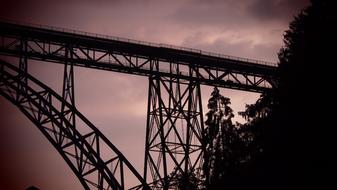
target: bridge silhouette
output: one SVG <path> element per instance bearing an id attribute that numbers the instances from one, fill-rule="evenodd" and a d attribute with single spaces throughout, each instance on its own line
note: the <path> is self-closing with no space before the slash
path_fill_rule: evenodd
<path id="1" fill-rule="evenodd" d="M 0 22 L 0 54 L 19 58 L 19 68 L 2 60 L 0 62 L 0 94 L 15 105 L 34 123 L 61 155 L 78 178 L 85 189 L 172 189 L 180 176 L 192 173 L 200 178 L 201 174 L 202 155 L 205 150 L 203 141 L 204 129 L 200 85 L 207 85 L 253 92 L 266 93 L 271 93 L 278 84 L 278 69 L 276 65 L 271 63 L 211 53 L 199 50 L 162 44 L 150 43 L 71 30 L 44 26 L 22 25 L 6 22 Z M 144 170 L 142 176 L 114 145 L 86 118 L 76 109 L 74 88 L 75 84 L 73 72 L 74 66 L 145 76 L 149 78 Z M 64 65 L 64 73 L 62 95 L 57 93 L 27 72 L 28 60 L 36 60 Z M 130 188 L 129 180 L 137 181 L 139 185 Z"/>

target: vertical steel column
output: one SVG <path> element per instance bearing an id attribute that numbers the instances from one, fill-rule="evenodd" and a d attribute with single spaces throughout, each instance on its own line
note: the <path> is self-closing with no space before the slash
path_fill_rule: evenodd
<path id="1" fill-rule="evenodd" d="M 28 67 L 27 63 L 28 63 L 27 59 L 28 47 L 27 40 L 23 38 L 20 41 L 20 46 L 19 44 L 20 51 L 19 64 L 19 68 L 22 73 L 22 74 L 19 73 L 18 77 L 20 78 L 20 82 L 21 81 L 25 84 L 27 84 L 27 80 L 26 75 Z M 21 92 L 23 92 L 25 91 L 25 87 L 20 85 L 18 87 L 19 92 L 17 94 L 17 100 L 20 100 Z"/>
<path id="2" fill-rule="evenodd" d="M 158 110 L 162 110 L 161 95 L 160 80 L 160 76 L 149 76 L 148 103 L 147 119 L 146 138 L 145 150 L 144 173 L 144 179 L 155 183 L 154 188 L 164 189 L 168 189 L 168 176 L 167 167 L 165 142 L 164 131 L 163 124 L 163 113 Z M 159 62 L 156 60 L 151 60 L 150 63 L 151 70 L 159 71 Z M 153 146 L 154 142 L 157 150 L 156 155 L 151 154 L 151 150 L 155 148 Z M 150 178 L 151 179 L 147 178 L 148 174 L 148 169 L 150 173 Z"/>
<path id="3" fill-rule="evenodd" d="M 170 189 L 198 182 L 194 181 L 188 181 L 199 177 L 200 177 L 200 172 L 203 152 L 202 143 L 203 121 L 202 116 L 202 109 L 200 89 L 200 85 L 198 81 L 184 80 L 174 77 L 170 77 L 150 76 L 149 81 L 148 108 L 147 117 L 146 142 L 145 149 L 144 177 L 153 189 Z M 179 65 L 174 63 L 170 69 L 170 73 L 179 73 Z M 155 71 L 159 70 L 159 64 L 155 63 L 151 69 Z M 195 71 L 190 68 L 191 77 Z"/>
<path id="4" fill-rule="evenodd" d="M 62 98 L 69 103 L 75 108 L 75 101 L 74 82 L 74 74 L 73 65 L 71 61 L 73 55 L 72 51 L 72 47 L 68 45 L 65 45 L 65 53 L 64 51 L 65 57 L 64 71 L 63 78 Z M 76 119 L 75 117 L 74 110 L 67 110 L 65 104 L 64 106 L 64 102 L 61 106 L 61 114 L 65 116 L 70 123 L 75 127 L 76 125 Z M 61 133 L 59 136 L 59 143 L 62 144 L 64 139 L 63 135 Z"/>
<path id="5" fill-rule="evenodd" d="M 73 56 L 72 49 L 70 46 L 66 46 L 65 49 L 65 58 L 64 71 L 63 86 L 62 97 L 72 105 L 74 106 L 75 105 L 74 88 L 74 77 L 73 64 L 68 60 L 71 60 Z"/>
<path id="6" fill-rule="evenodd" d="M 27 73 L 27 53 L 28 47 L 27 40 L 23 39 L 21 39 L 20 44 L 20 48 L 21 54 L 19 60 L 20 58 L 19 63 L 19 69 L 25 73 Z M 25 76 L 23 80 L 25 84 L 27 83 L 27 79 Z"/>

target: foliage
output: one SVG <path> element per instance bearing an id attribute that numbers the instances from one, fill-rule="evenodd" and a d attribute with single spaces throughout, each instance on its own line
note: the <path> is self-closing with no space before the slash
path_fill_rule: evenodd
<path id="1" fill-rule="evenodd" d="M 331 113 L 326 111 L 326 105 L 336 106 L 336 94 L 334 80 L 335 73 L 330 72 L 335 70 L 332 63 L 335 63 L 335 48 L 333 48 L 337 42 L 336 38 L 337 10 L 336 1 L 330 0 L 312 0 L 311 5 L 301 11 L 290 24 L 284 36 L 284 40 L 285 46 L 279 51 L 280 69 L 280 86 L 278 90 L 279 106 L 277 110 L 277 114 L 273 125 L 275 133 L 277 132 L 282 138 L 275 136 L 273 144 L 279 145 L 277 152 L 273 152 L 275 156 L 274 161 L 285 166 L 279 173 L 285 176 L 284 184 L 287 184 L 287 188 L 295 184 L 312 188 L 313 184 L 318 185 L 324 189 L 321 185 L 328 184 L 319 179 L 330 170 L 332 165 L 330 160 L 332 153 L 332 147 L 334 137 L 330 136 L 334 120 L 330 119 L 334 117 Z M 324 176 L 324 181 L 330 177 Z"/>
<path id="2" fill-rule="evenodd" d="M 200 182 L 200 178 L 196 176 L 196 175 L 195 171 L 189 171 L 189 172 L 182 174 L 183 173 L 179 173 L 174 177 L 176 178 L 172 180 L 172 184 L 171 184 L 175 189 L 182 190 L 194 190 L 201 189 L 202 184 Z"/>
<path id="3" fill-rule="evenodd" d="M 205 162 L 203 168 L 207 189 L 302 189 L 311 188 L 326 189 L 331 183 L 331 177 L 330 173 L 334 171 L 336 158 L 333 153 L 335 149 L 332 145 L 336 144 L 332 131 L 335 115 L 325 109 L 327 105 L 332 108 L 336 107 L 335 74 L 330 71 L 335 71 L 334 67 L 336 51 L 334 47 L 337 42 L 336 38 L 337 10 L 336 1 L 330 0 L 311 0 L 312 4 L 300 12 L 289 25 L 289 30 L 285 31 L 284 40 L 285 46 L 279 51 L 279 61 L 280 83 L 274 94 L 263 94 L 255 104 L 247 105 L 246 110 L 238 113 L 248 121 L 245 125 L 238 124 L 234 126 L 231 120 L 232 109 L 226 110 L 230 102 L 228 98 L 222 97 L 216 88 L 209 101 L 206 124 L 205 141 L 207 148 L 204 158 Z"/>
<path id="4" fill-rule="evenodd" d="M 238 174 L 242 169 L 250 160 L 251 156 L 250 152 L 251 145 L 254 138 L 253 134 L 248 131 L 248 127 L 241 125 L 233 124 L 232 119 L 234 116 L 232 108 L 230 106 L 230 98 L 222 96 L 217 88 L 214 89 L 208 102 L 208 107 L 209 111 L 206 113 L 207 118 L 205 122 L 206 126 L 204 137 L 206 149 L 204 156 L 203 170 L 205 179 L 205 185 L 206 189 L 216 189 L 223 186 L 223 187 L 236 186 L 240 178 Z"/>
<path id="5" fill-rule="evenodd" d="M 252 156 L 249 169 L 244 171 L 250 174 L 251 188 L 268 189 L 276 189 L 311 188 L 315 185 L 319 185 L 319 189 L 325 188 L 329 178 L 327 174 L 333 164 L 329 160 L 332 154 L 332 144 L 330 135 L 332 121 L 328 121 L 330 112 L 325 111 L 324 105 L 331 105 L 336 102 L 336 94 L 330 90 L 334 86 L 331 72 L 332 68 L 331 63 L 334 59 L 334 52 L 330 47 L 336 45 L 336 26 L 337 21 L 336 12 L 337 8 L 336 1 L 323 0 L 319 1 L 313 0 L 311 5 L 299 13 L 289 25 L 289 30 L 285 31 L 284 40 L 285 46 L 279 51 L 279 59 L 280 83 L 274 94 L 263 95 L 254 105 L 247 105 L 246 111 L 239 113 L 249 121 L 245 126 L 253 135 L 252 147 L 249 152 Z M 258 179 L 263 179 L 259 184 Z"/>
<path id="6" fill-rule="evenodd" d="M 273 96 L 265 94 L 262 94 L 258 100 L 253 104 L 247 104 L 246 107 L 245 111 L 239 112 L 238 114 L 243 117 L 243 118 L 249 122 L 253 122 L 257 120 L 258 119 L 266 118 L 267 117 L 271 114 L 273 105 L 274 105 L 275 101 Z"/>

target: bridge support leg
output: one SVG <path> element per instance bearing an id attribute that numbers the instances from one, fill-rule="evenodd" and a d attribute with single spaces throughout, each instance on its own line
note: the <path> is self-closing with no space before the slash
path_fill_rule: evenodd
<path id="1" fill-rule="evenodd" d="M 65 60 L 64 69 L 63 80 L 62 97 L 63 99 L 75 108 L 75 101 L 74 82 L 74 73 L 73 64 L 68 60 L 71 60 L 73 55 L 72 50 L 72 48 L 66 45 L 65 50 Z M 75 113 L 74 115 L 75 110 L 68 110 L 66 105 L 63 103 L 61 106 L 61 115 L 64 115 L 67 120 L 72 124 L 72 126 L 76 127 L 76 122 Z M 59 135 L 60 139 L 59 138 L 59 143 L 62 144 L 64 139 L 63 135 Z M 75 151 L 76 156 L 77 155 L 77 151 Z"/>
<path id="2" fill-rule="evenodd" d="M 27 63 L 27 52 L 28 48 L 27 41 L 28 40 L 22 39 L 20 41 L 20 47 L 19 45 L 20 51 L 19 64 L 19 68 L 22 73 L 20 75 L 20 72 L 18 76 L 20 80 L 22 83 L 27 84 L 27 80 L 26 75 L 28 66 Z M 18 87 L 17 98 L 18 102 L 21 98 L 21 94 L 25 92 L 25 87 L 20 85 Z"/>
<path id="3" fill-rule="evenodd" d="M 73 64 L 68 60 L 71 60 L 73 56 L 72 49 L 71 47 L 66 47 L 65 54 L 65 58 L 66 60 L 64 66 L 64 73 L 63 84 L 63 88 L 62 95 L 64 99 L 65 100 L 71 104 L 74 105 L 75 103 L 74 84 L 74 75 Z"/>
<path id="4" fill-rule="evenodd" d="M 153 189 L 170 189 L 178 186 L 189 190 L 189 186 L 199 184 L 201 166 L 203 150 L 202 146 L 203 120 L 200 86 L 199 82 L 179 79 L 171 77 L 150 76 L 149 79 L 149 85 L 148 104 L 146 136 L 144 174 L 144 178 L 150 183 Z M 179 72 L 176 65 L 171 64 L 170 68 L 171 72 Z M 194 70 L 190 69 L 191 76 Z"/>

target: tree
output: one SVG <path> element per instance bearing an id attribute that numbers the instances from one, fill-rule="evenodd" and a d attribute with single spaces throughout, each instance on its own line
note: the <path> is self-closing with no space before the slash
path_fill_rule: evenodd
<path id="1" fill-rule="evenodd" d="M 182 190 L 194 190 L 201 189 L 202 187 L 201 181 L 200 178 L 197 177 L 195 171 L 188 171 L 188 172 L 181 174 L 183 173 L 179 173 L 173 178 L 171 186 L 175 189 Z"/>
<path id="2" fill-rule="evenodd" d="M 273 96 L 269 94 L 261 94 L 259 99 L 253 104 L 247 104 L 246 106 L 246 110 L 238 113 L 241 116 L 248 122 L 255 122 L 260 119 L 266 118 L 267 117 L 271 114 L 273 106 L 274 106 L 275 102 L 275 100 Z"/>
<path id="3" fill-rule="evenodd" d="M 279 51 L 279 59 L 280 83 L 274 94 L 267 94 L 260 98 L 256 104 L 248 105 L 246 111 L 239 113 L 248 120 L 247 124 L 236 126 L 234 136 L 237 141 L 241 151 L 234 158 L 245 163 L 228 161 L 232 155 L 233 146 L 228 146 L 227 152 L 230 156 L 226 155 L 228 160 L 222 160 L 221 163 L 231 163 L 229 167 L 216 166 L 217 161 L 223 158 L 218 156 L 211 157 L 215 154 L 221 154 L 221 139 L 230 134 L 222 134 L 221 123 L 219 119 L 220 114 L 216 114 L 220 108 L 215 108 L 215 102 L 219 102 L 221 96 L 215 89 L 210 100 L 206 123 L 208 127 L 206 131 L 208 147 L 205 156 L 204 173 L 208 174 L 206 169 L 209 168 L 209 176 L 223 173 L 226 177 L 213 179 L 218 180 L 221 188 L 234 189 L 243 189 L 248 187 L 252 189 L 302 189 L 309 188 L 328 189 L 334 183 L 331 174 L 336 171 L 335 134 L 334 128 L 335 118 L 334 112 L 327 111 L 327 105 L 333 109 L 337 106 L 336 101 L 335 71 L 334 67 L 336 51 L 334 47 L 337 43 L 336 36 L 337 12 L 336 0 L 312 0 L 310 6 L 304 9 L 294 18 L 284 36 L 285 46 Z M 223 182 L 233 176 L 241 183 L 250 184 L 245 187 L 231 187 Z M 206 174 L 206 181 L 211 179 Z"/>
<path id="4" fill-rule="evenodd" d="M 215 87 L 208 102 L 208 108 L 209 110 L 206 115 L 207 117 L 205 123 L 207 127 L 205 130 L 204 138 L 206 149 L 204 156 L 204 161 L 203 168 L 205 179 L 205 185 L 206 189 L 216 189 L 220 187 L 226 187 L 235 186 L 237 179 L 236 173 L 242 164 L 246 160 L 245 143 L 237 126 L 233 124 L 232 119 L 234 116 L 233 111 L 230 106 L 230 99 L 221 95 L 216 87 Z"/>
<path id="5" fill-rule="evenodd" d="M 247 111 L 239 113 L 249 120 L 247 127 L 254 135 L 254 141 L 252 151 L 260 146 L 263 150 L 263 154 L 253 155 L 255 159 L 250 168 L 251 177 L 255 182 L 262 178 L 261 184 L 256 182 L 252 188 L 267 189 L 298 189 L 318 187 L 323 190 L 328 186 L 331 176 L 327 174 L 333 172 L 336 165 L 332 146 L 337 142 L 332 142 L 335 138 L 329 135 L 333 134 L 332 129 L 334 116 L 326 110 L 325 105 L 336 106 L 336 92 L 331 89 L 335 88 L 332 62 L 335 62 L 335 51 L 332 47 L 337 43 L 336 36 L 337 10 L 336 1 L 324 0 L 312 0 L 312 4 L 300 12 L 289 25 L 289 30 L 285 31 L 284 40 L 285 46 L 279 51 L 279 58 L 280 82 L 275 94 L 269 94 L 258 100 L 256 104 L 247 106 Z"/>
<path id="6" fill-rule="evenodd" d="M 282 157 L 288 169 L 284 172 L 289 176 L 288 180 L 289 184 L 308 185 L 306 186 L 318 185 L 323 186 L 329 178 L 328 174 L 322 178 L 322 175 L 326 174 L 335 163 L 329 160 L 333 154 L 332 139 L 332 126 L 335 121 L 331 120 L 334 116 L 325 111 L 327 105 L 336 106 L 336 94 L 334 80 L 335 76 L 333 66 L 331 63 L 335 62 L 335 48 L 331 48 L 337 44 L 336 36 L 337 11 L 336 1 L 330 0 L 312 0 L 311 5 L 299 13 L 290 24 L 284 36 L 284 40 L 285 46 L 281 49 L 279 54 L 281 75 L 279 93 L 280 106 L 278 112 L 279 130 L 286 140 L 283 140 L 282 146 Z"/>

